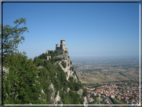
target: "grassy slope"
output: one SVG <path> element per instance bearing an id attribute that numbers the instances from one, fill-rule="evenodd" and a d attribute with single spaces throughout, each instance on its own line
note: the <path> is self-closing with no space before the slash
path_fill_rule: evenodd
<path id="1" fill-rule="evenodd" d="M 112 101 L 116 104 L 126 104 L 126 103 L 115 98 L 112 98 Z"/>

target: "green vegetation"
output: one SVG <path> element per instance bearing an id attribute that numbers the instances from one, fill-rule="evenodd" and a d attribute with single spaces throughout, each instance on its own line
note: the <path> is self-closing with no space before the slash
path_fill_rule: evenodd
<path id="1" fill-rule="evenodd" d="M 43 58 L 44 54 L 41 55 L 36 58 L 36 60 L 43 62 L 43 68 L 37 69 L 36 64 L 41 66 L 41 62 L 37 64 L 36 61 L 28 60 L 24 52 L 23 54 L 19 53 L 14 53 L 16 54 L 13 54 L 4 58 L 4 59 L 3 65 L 10 69 L 8 75 L 7 73 L 5 78 L 4 76 L 3 85 L 3 90 L 4 98 L 3 96 L 4 103 L 8 103 L 13 104 L 18 103 L 16 104 L 33 103 L 38 104 L 51 103 L 50 98 L 52 91 L 49 87 L 50 84 L 53 83 L 55 87 L 53 87 L 57 90 L 61 89 L 62 87 L 66 85 L 66 78 L 65 74 L 62 70 L 60 66 L 58 64 L 55 66 L 50 62 L 39 58 Z M 42 89 L 45 93 L 46 94 L 40 97 L 43 97 L 41 98 L 47 100 L 44 102 L 39 100 L 40 94 Z M 16 93 L 16 95 L 11 95 L 12 92 Z M 14 101 L 14 98 L 17 94 L 18 96 Z M 55 73 L 58 76 L 56 77 L 55 78 Z"/>
<path id="2" fill-rule="evenodd" d="M 99 96 L 97 95 L 98 96 L 94 96 L 92 93 L 91 97 L 95 100 L 92 102 L 88 104 L 99 104 Z"/>
<path id="3" fill-rule="evenodd" d="M 67 104 L 82 104 L 83 102 L 83 96 L 84 96 L 87 95 L 85 89 L 82 96 L 78 95 L 77 92 L 79 89 L 83 88 L 83 86 L 79 80 L 75 81 L 73 77 L 70 77 L 68 82 L 66 79 L 66 75 L 58 63 L 56 65 L 55 62 L 57 61 L 61 61 L 62 59 L 55 56 L 61 54 L 56 51 L 53 52 L 48 54 L 44 53 L 34 58 L 34 60 L 30 59 L 27 59 L 26 53 L 25 52 L 21 53 L 16 51 L 14 51 L 17 47 L 18 44 L 23 40 L 24 40 L 24 36 L 20 38 L 20 34 L 21 34 L 28 29 L 25 27 L 21 28 L 17 28 L 21 23 L 25 23 L 25 18 L 21 18 L 21 19 L 15 21 L 14 23 L 18 24 L 14 27 L 10 27 L 9 25 L 3 27 L 4 38 L 4 42 L 3 47 L 4 45 L 4 51 L 5 55 L 3 57 L 3 67 L 9 69 L 7 74 L 4 72 L 2 77 L 3 81 L 3 90 L 2 95 L 3 93 L 2 101 L 3 99 L 3 104 L 31 104 L 29 103 L 36 104 L 51 104 L 54 102 L 51 100 L 51 96 L 54 90 L 50 87 L 52 83 L 53 85 L 55 94 L 54 97 L 58 94 L 58 91 L 61 98 L 61 99 L 58 103 L 64 102 L 62 103 Z M 51 60 L 47 61 L 47 59 L 46 61 L 47 55 L 51 55 Z M 66 63 L 62 61 L 63 68 L 64 67 L 66 67 Z M 69 92 L 67 92 L 67 88 L 71 88 Z M 76 73 L 74 70 L 74 74 Z"/>
<path id="4" fill-rule="evenodd" d="M 59 65 L 60 64 L 54 65 L 51 61 L 47 61 L 43 59 L 44 54 L 40 55 L 36 58 L 34 59 L 37 59 L 33 61 L 30 59 L 29 61 L 27 58 L 24 52 L 22 55 L 21 53 L 17 53 L 13 54 L 4 58 L 3 66 L 4 64 L 5 66 L 5 67 L 9 68 L 9 74 L 4 75 L 3 80 L 3 93 L 4 97 L 3 98 L 4 104 L 26 104 L 30 103 L 37 104 L 43 104 L 47 103 L 48 104 L 53 102 L 50 99 L 50 97 L 53 91 L 50 89 L 49 88 L 50 84 L 53 83 L 55 89 L 56 95 L 58 90 L 62 99 L 60 100 L 64 103 L 68 104 L 72 103 L 74 104 L 78 104 L 83 102 L 83 99 L 79 97 L 79 95 L 75 92 L 73 91 L 77 91 L 81 88 L 83 88 L 81 82 L 75 82 L 71 76 L 68 83 L 66 80 L 66 76 L 64 72 Z M 71 87 L 69 88 L 71 89 L 69 93 L 67 93 L 67 87 Z M 42 64 L 43 68 L 37 69 L 37 67 Z M 42 98 L 40 99 L 45 99 L 45 101 L 39 100 L 40 96 Z M 42 96 L 41 91 L 42 89 L 44 92 L 44 94 Z M 16 99 L 15 100 L 16 95 L 18 95 Z M 36 63 L 39 61 L 41 63 Z M 10 94 L 12 93 L 17 93 L 15 94 Z M 60 89 L 64 88 L 63 89 L 63 90 Z M 43 65 L 42 63 L 43 61 Z"/>
<path id="5" fill-rule="evenodd" d="M 110 98 L 114 104 L 126 104 L 126 103 L 115 98 Z"/>
<path id="6" fill-rule="evenodd" d="M 43 53 L 37 57 L 34 58 L 34 62 L 36 66 L 45 66 L 47 63 L 47 55 L 50 55 L 46 53 Z M 62 59 L 63 58 L 59 58 L 55 56 L 59 54 L 57 53 L 55 50 L 51 56 L 51 61 L 49 62 L 54 63 L 57 61 L 61 61 Z"/>
<path id="7" fill-rule="evenodd" d="M 96 88 L 101 86 L 103 85 L 96 84 L 92 86 L 94 87 L 92 88 Z"/>
<path id="8" fill-rule="evenodd" d="M 68 51 L 65 51 L 65 53 L 68 53 Z"/>
<path id="9" fill-rule="evenodd" d="M 83 88 L 83 96 L 87 96 L 87 90 Z"/>
<path id="10" fill-rule="evenodd" d="M 103 85 L 97 84 L 99 83 L 93 84 L 86 84 L 84 83 L 81 85 L 93 88 L 96 88 L 101 86 Z"/>
<path id="11" fill-rule="evenodd" d="M 51 104 L 54 102 L 50 99 L 53 92 L 52 88 L 50 88 L 50 85 L 53 84 L 55 94 L 54 97 L 58 94 L 58 91 L 61 98 L 61 99 L 58 103 L 64 102 L 62 103 L 67 104 L 82 104 L 83 102 L 83 96 L 84 96 L 86 95 L 86 91 L 85 90 L 83 94 L 84 95 L 80 97 L 77 93 L 78 90 L 83 87 L 80 81 L 79 82 L 74 80 L 74 78 L 70 77 L 69 81 L 66 80 L 66 75 L 58 63 L 56 65 L 55 62 L 60 60 L 61 62 L 62 58 L 55 57 L 60 54 L 62 54 L 55 51 L 52 53 L 46 54 L 48 53 L 43 53 L 40 55 L 34 58 L 34 60 L 30 59 L 27 59 L 26 53 L 25 52 L 21 53 L 17 51 L 15 51 L 18 45 L 24 38 L 25 37 L 19 35 L 26 31 L 27 31 L 27 27 L 18 28 L 18 26 L 26 21 L 25 18 L 20 18 L 20 19 L 13 22 L 18 25 L 14 26 L 16 27 L 11 27 L 8 25 L 4 26 L 3 31 L 4 36 L 3 39 L 4 56 L 3 57 L 3 67 L 7 68 L 8 70 L 9 68 L 8 73 L 3 72 L 3 94 L 2 101 L 3 99 L 3 104 L 31 104 L 29 103 L 36 104 Z M 47 61 L 47 55 L 51 55 L 51 60 Z M 66 63 L 62 61 L 62 64 L 64 68 L 66 67 Z M 69 92 L 67 92 L 67 87 L 71 88 Z"/>
<path id="12" fill-rule="evenodd" d="M 28 30 L 26 26 L 22 27 L 19 28 L 19 25 L 20 27 L 22 23 L 23 24 L 25 25 L 26 24 L 26 20 L 25 18 L 22 18 L 18 19 L 12 23 L 17 24 L 13 27 L 9 25 L 7 25 L 3 26 L 2 32 L 3 36 L 2 40 L 3 52 L 3 56 L 6 55 L 10 54 L 14 52 L 15 52 L 19 51 L 17 50 L 18 44 L 23 42 L 24 41 L 24 37 L 20 35 L 27 31 L 28 33 Z"/>
<path id="13" fill-rule="evenodd" d="M 72 67 L 70 67 L 70 70 L 74 71 L 74 68 Z"/>
<path id="14" fill-rule="evenodd" d="M 26 58 L 25 53 L 21 54 L 22 53 L 16 53 L 11 55 L 10 55 L 4 58 L 3 65 L 7 68 L 9 68 L 9 74 L 5 74 L 5 76 L 3 78 L 3 103 L 6 104 L 21 104 L 26 103 L 26 104 L 30 103 L 34 103 L 36 104 L 40 103 L 40 104 L 45 102 L 41 101 L 38 100 L 41 88 L 38 82 L 36 82 L 36 77 L 38 73 L 37 69 L 35 65 L 30 58 L 30 60 L 27 60 L 27 56 Z"/>
<path id="15" fill-rule="evenodd" d="M 81 88 L 83 88 L 83 84 L 82 86 L 81 82 L 76 82 L 75 79 L 74 81 L 72 76 L 71 78 L 70 76 L 69 81 L 67 85 L 71 90 L 76 91 L 77 91 Z"/>
<path id="16" fill-rule="evenodd" d="M 64 68 L 66 68 L 66 64 L 63 60 L 61 63 Z"/>
<path id="17" fill-rule="evenodd" d="M 54 59 L 54 62 L 59 61 L 63 60 L 61 59 L 63 58 L 54 57 L 53 61 Z"/>

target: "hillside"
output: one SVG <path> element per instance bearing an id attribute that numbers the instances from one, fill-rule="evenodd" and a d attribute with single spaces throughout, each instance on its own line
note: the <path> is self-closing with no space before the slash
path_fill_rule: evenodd
<path id="1" fill-rule="evenodd" d="M 62 53 L 56 50 L 54 51 L 49 51 L 40 55 L 39 56 L 34 58 L 34 60 L 28 59 L 25 53 L 17 53 L 4 57 L 3 66 L 3 103 L 6 104 L 87 104 L 87 100 L 85 96 L 87 95 L 87 91 L 83 89 L 83 86 L 79 80 L 78 75 L 77 77 L 76 72 L 72 66 L 72 62 L 70 61 L 70 57 L 68 51 L 63 49 Z"/>

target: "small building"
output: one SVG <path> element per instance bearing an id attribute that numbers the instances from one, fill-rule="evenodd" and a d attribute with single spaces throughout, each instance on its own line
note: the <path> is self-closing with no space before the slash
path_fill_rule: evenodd
<path id="1" fill-rule="evenodd" d="M 89 98 L 91 95 L 89 92 L 87 96 Z"/>
<path id="2" fill-rule="evenodd" d="M 115 96 L 113 95 L 111 95 L 111 98 L 115 98 Z"/>
<path id="3" fill-rule="evenodd" d="M 97 93 L 94 93 L 94 96 L 97 96 Z"/>
<path id="4" fill-rule="evenodd" d="M 89 97 L 88 100 L 88 102 L 93 102 L 95 100 L 91 97 Z"/>
<path id="5" fill-rule="evenodd" d="M 51 60 L 51 56 L 47 56 L 47 60 Z"/>

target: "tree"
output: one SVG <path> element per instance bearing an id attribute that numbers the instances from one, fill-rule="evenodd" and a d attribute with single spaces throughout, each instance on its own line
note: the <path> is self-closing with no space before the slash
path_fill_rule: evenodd
<path id="1" fill-rule="evenodd" d="M 87 96 L 87 90 L 83 88 L 83 96 Z"/>
<path id="2" fill-rule="evenodd" d="M 2 42 L 3 50 L 3 54 L 2 52 L 3 56 L 5 54 L 9 54 L 19 50 L 15 49 L 17 48 L 19 43 L 21 42 L 21 44 L 24 40 L 24 36 L 21 36 L 21 33 L 22 35 L 25 31 L 28 32 L 28 30 L 26 26 L 25 27 L 26 22 L 26 18 L 21 18 L 16 20 L 12 23 L 16 24 L 15 27 L 13 27 L 9 25 L 7 25 L 3 26 L 2 31 L 2 40 L 3 44 Z M 24 27 L 19 27 L 19 25 L 23 24 L 24 22 Z"/>
<path id="3" fill-rule="evenodd" d="M 3 103 L 6 104 L 17 104 L 34 103 L 42 103 L 44 102 L 40 102 L 38 98 L 39 98 L 39 94 L 41 94 L 40 90 L 41 90 L 40 84 L 37 82 L 37 78 L 35 77 L 39 74 L 38 73 L 37 69 L 35 65 L 31 59 L 27 59 L 27 55 L 26 57 L 24 52 L 23 54 L 20 53 L 16 53 L 14 54 L 8 55 L 3 62 L 4 67 L 6 64 L 7 66 L 5 67 L 9 68 L 9 73 L 4 75 L 3 78 Z"/>

